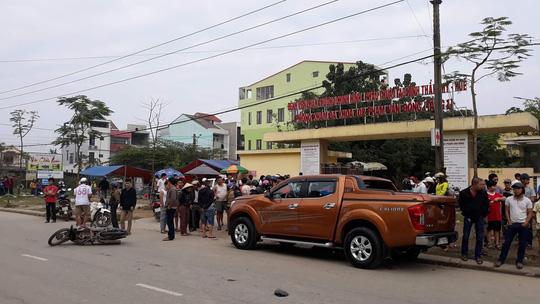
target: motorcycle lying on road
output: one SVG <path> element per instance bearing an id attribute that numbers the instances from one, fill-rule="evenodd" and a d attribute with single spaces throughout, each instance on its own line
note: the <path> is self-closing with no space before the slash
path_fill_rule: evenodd
<path id="1" fill-rule="evenodd" d="M 73 215 L 73 211 L 71 205 L 70 199 L 68 197 L 67 192 L 71 191 L 73 189 L 69 188 L 67 189 L 64 187 L 60 187 L 58 194 L 56 212 L 58 216 L 63 218 L 67 222 L 71 217 Z"/>
<path id="2" fill-rule="evenodd" d="M 71 240 L 74 243 L 79 245 L 96 244 L 117 244 L 121 242 L 120 239 L 127 237 L 127 231 L 117 228 L 94 228 L 94 227 L 78 229 L 72 226 L 69 228 L 63 228 L 57 231 L 49 238 L 48 243 L 51 246 L 57 246 Z"/>

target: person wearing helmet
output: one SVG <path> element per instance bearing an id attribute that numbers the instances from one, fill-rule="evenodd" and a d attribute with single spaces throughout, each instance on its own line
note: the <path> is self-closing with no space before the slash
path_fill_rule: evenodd
<path id="1" fill-rule="evenodd" d="M 448 182 L 444 173 L 440 172 L 435 175 L 436 183 L 436 195 L 440 196 L 444 196 L 448 194 L 449 186 Z"/>
<path id="2" fill-rule="evenodd" d="M 434 182 L 433 178 L 429 177 L 426 177 L 419 185 L 416 189 L 416 192 L 422 194 L 428 194 L 429 190 L 429 189 Z"/>
<path id="3" fill-rule="evenodd" d="M 86 228 L 86 224 L 88 217 L 90 214 L 90 201 L 92 194 L 92 189 L 87 183 L 87 179 L 83 177 L 79 182 L 79 186 L 74 189 L 75 199 L 75 210 L 76 226 Z"/>
<path id="4" fill-rule="evenodd" d="M 527 243 L 528 227 L 532 217 L 532 203 L 530 199 L 525 196 L 525 185 L 519 181 L 512 182 L 512 187 L 514 195 L 507 198 L 505 202 L 508 225 L 506 232 L 504 244 L 499 257 L 494 267 L 499 267 L 505 263 L 512 242 L 517 234 L 519 237 L 519 243 L 516 262 L 516 269 L 522 269 Z"/>

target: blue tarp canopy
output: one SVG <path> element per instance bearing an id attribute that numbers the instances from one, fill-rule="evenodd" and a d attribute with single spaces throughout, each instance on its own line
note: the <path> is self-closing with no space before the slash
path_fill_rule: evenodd
<path id="1" fill-rule="evenodd" d="M 167 176 L 168 177 L 172 177 L 175 175 L 179 176 L 180 177 L 184 177 L 184 175 L 179 171 L 173 168 L 166 168 L 155 172 L 155 176 L 161 177 L 161 176 L 164 172 Z"/>
<path id="2" fill-rule="evenodd" d="M 131 177 L 142 177 L 146 180 L 150 180 L 152 176 L 152 171 L 134 167 L 120 165 L 114 166 L 97 166 L 88 168 L 80 172 L 80 174 L 86 176 L 98 177 L 102 177 L 112 175 Z"/>
<path id="3" fill-rule="evenodd" d="M 79 174 L 89 176 L 95 176 L 99 177 L 106 176 L 111 174 L 115 171 L 119 169 L 125 167 L 123 166 L 94 166 L 96 167 L 91 167 L 84 170 Z"/>

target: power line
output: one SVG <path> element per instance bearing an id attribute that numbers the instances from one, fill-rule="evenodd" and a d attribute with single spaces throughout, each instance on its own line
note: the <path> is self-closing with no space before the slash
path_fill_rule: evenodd
<path id="1" fill-rule="evenodd" d="M 184 120 L 173 122 L 167 124 L 140 129 L 136 131 L 127 131 L 116 134 L 116 135 L 127 134 L 155 129 L 165 128 L 169 126 L 183 123 L 208 117 L 219 115 L 252 107 L 267 103 L 284 98 L 291 97 L 318 89 L 323 88 L 323 84 L 313 87 L 292 92 L 276 97 L 228 109 L 201 116 L 190 118 Z M 425 56 L 399 63 L 383 68 L 375 69 L 371 71 L 364 72 L 344 80 L 351 80 L 369 75 L 375 73 L 385 72 L 385 71 L 402 66 L 432 58 L 436 55 L 431 54 Z M 455 51 L 443 52 L 440 56 L 455 54 L 468 53 L 464 51 L 461 52 Z M 503 47 L 493 48 L 496 50 L 512 48 L 512 46 L 505 46 Z M 30 146 L 47 146 L 52 144 L 38 144 L 36 145 L 27 145 Z M 535 46 L 540 45 L 540 43 L 533 43 L 528 46 Z M 106 135 L 103 137 L 108 137 L 111 135 Z"/>
<path id="2" fill-rule="evenodd" d="M 420 29 L 426 38 L 431 37 L 429 36 L 428 36 L 426 32 L 420 22 L 416 14 L 409 1 L 410 0 L 406 0 L 407 5 L 415 20 Z M 431 41 L 432 40 L 428 39 L 428 44 L 431 45 Z"/>
<path id="3" fill-rule="evenodd" d="M 183 51 L 194 48 L 214 42 L 230 37 L 261 27 L 310 11 L 314 10 L 339 1 L 340 0 L 332 0 L 303 10 L 301 10 L 296 12 L 282 17 L 253 26 L 225 35 L 186 47 L 160 55 L 140 61 L 115 68 L 84 77 L 61 83 L 51 86 L 27 92 L 1 98 L 0 101 L 1 101 L 31 94 L 59 87 L 89 79 L 127 68 L 171 55 L 181 51 Z"/>
<path id="4" fill-rule="evenodd" d="M 82 69 L 66 74 L 61 75 L 53 78 L 26 85 L 12 89 L 0 92 L 2 94 L 20 90 L 26 88 L 49 82 L 63 78 L 73 75 L 99 67 L 122 59 L 127 58 L 158 47 L 201 33 L 220 26 L 242 18 L 264 10 L 286 1 L 288 0 L 282 0 L 263 7 L 243 14 L 238 16 L 218 23 L 196 31 L 158 44 L 111 60 Z"/>
<path id="5" fill-rule="evenodd" d="M 298 34 L 310 30 L 328 25 L 376 10 L 384 8 L 404 1 L 406 0 L 399 0 L 385 4 L 341 17 L 328 21 L 304 28 L 296 31 L 281 35 L 255 43 L 247 45 L 228 51 L 180 64 L 166 68 L 161 69 L 116 81 L 68 93 L 62 95 L 64 96 L 77 94 L 83 92 L 92 90 L 140 78 L 179 68 L 185 66 L 200 62 L 219 57 L 255 46 Z M 58 97 L 50 97 L 48 98 L 41 99 L 23 103 L 0 107 L 0 110 L 26 105 L 28 105 L 55 99 Z"/>
<path id="6" fill-rule="evenodd" d="M 359 39 L 355 40 L 337 41 L 316 42 L 299 44 L 280 45 L 274 46 L 251 48 L 246 50 L 260 50 L 273 49 L 290 48 L 312 46 L 319 46 L 341 44 L 347 44 L 367 42 L 403 39 L 425 37 L 425 35 L 403 35 L 405 36 L 400 36 L 376 38 Z M 99 59 L 113 58 L 122 57 L 119 55 L 105 55 L 101 56 L 89 56 L 69 57 L 47 58 L 0 60 L 0 63 L 16 63 L 35 62 L 58 61 L 78 60 Z M 217 53 L 232 50 L 230 49 L 218 49 L 216 50 L 186 51 L 175 52 L 174 54 L 186 54 L 209 53 Z M 142 54 L 133 55 L 138 57 L 145 56 L 154 56 L 166 54 L 167 53 L 148 53 Z"/>

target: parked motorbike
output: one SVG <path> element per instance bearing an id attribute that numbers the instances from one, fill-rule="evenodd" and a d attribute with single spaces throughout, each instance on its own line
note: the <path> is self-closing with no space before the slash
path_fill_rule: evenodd
<path id="1" fill-rule="evenodd" d="M 112 221 L 112 216 L 110 210 L 106 207 L 106 203 L 102 200 L 102 202 L 92 202 L 90 206 L 90 218 L 92 225 L 93 226 L 102 228 L 110 226 Z"/>
<path id="2" fill-rule="evenodd" d="M 70 200 L 68 196 L 68 191 L 69 193 L 72 189 L 70 188 L 66 189 L 65 187 L 61 187 L 59 190 L 58 194 L 56 212 L 58 216 L 63 218 L 66 222 L 70 219 L 73 214 L 73 210 L 72 209 Z"/>
<path id="3" fill-rule="evenodd" d="M 78 229 L 72 226 L 69 228 L 63 228 L 57 231 L 49 238 L 48 243 L 51 246 L 56 246 L 69 241 L 79 245 L 96 244 L 117 244 L 121 242 L 120 239 L 127 237 L 127 231 L 117 228 L 96 228 L 92 227 L 88 228 Z"/>
<path id="4" fill-rule="evenodd" d="M 161 211 L 161 204 L 159 200 L 159 196 L 157 193 L 153 195 L 151 201 L 151 206 L 154 214 L 154 218 L 158 221 L 160 221 Z"/>

